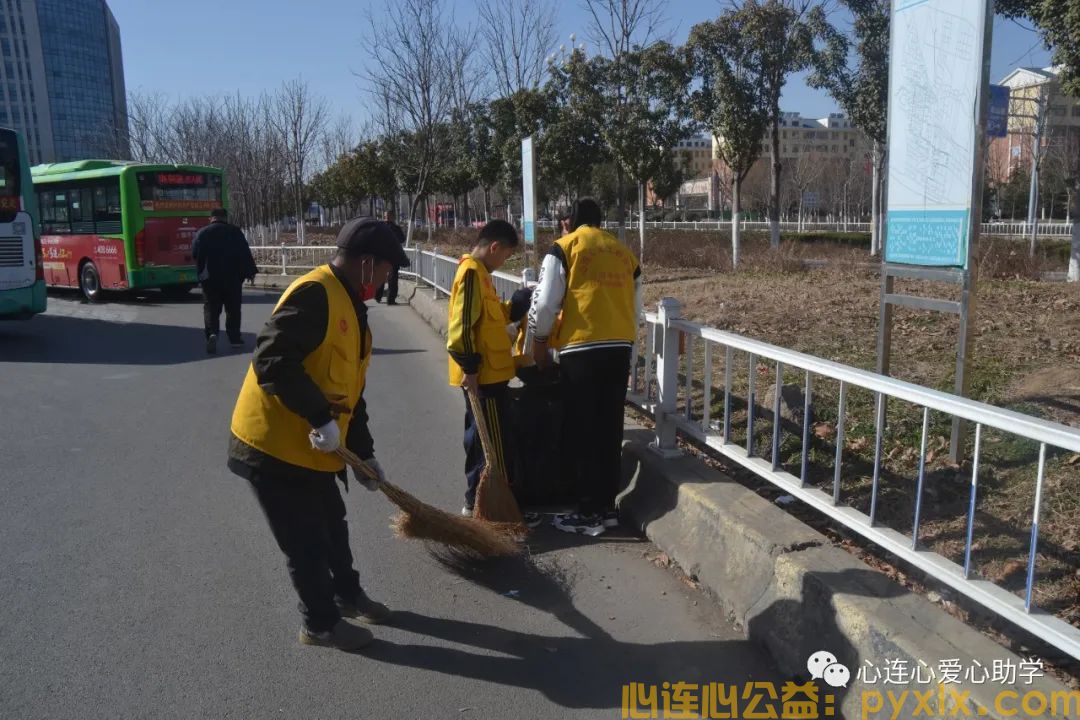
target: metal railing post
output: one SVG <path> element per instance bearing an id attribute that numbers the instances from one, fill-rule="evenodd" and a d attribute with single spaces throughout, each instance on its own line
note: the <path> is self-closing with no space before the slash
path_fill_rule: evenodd
<path id="1" fill-rule="evenodd" d="M 671 326 L 672 321 L 681 317 L 681 305 L 675 298 L 665 297 L 660 302 L 658 308 L 658 322 L 657 326 L 662 334 L 662 340 L 658 348 L 657 361 L 658 400 L 655 412 L 655 440 L 650 446 L 665 457 L 680 454 L 676 442 L 676 424 L 675 420 L 679 379 L 679 331 Z"/>
<path id="2" fill-rule="evenodd" d="M 432 275 L 433 297 L 437 301 L 440 296 L 440 292 L 438 286 L 439 267 L 438 254 L 438 248 L 436 245 L 433 249 L 432 262 Z"/>
<path id="3" fill-rule="evenodd" d="M 283 276 L 287 275 L 286 260 L 286 245 L 283 241 L 281 244 L 281 275 Z"/>

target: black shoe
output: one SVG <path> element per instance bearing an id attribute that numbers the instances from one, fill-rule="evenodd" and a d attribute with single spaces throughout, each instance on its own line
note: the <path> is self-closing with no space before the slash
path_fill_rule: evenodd
<path id="1" fill-rule="evenodd" d="M 244 347 L 244 340 L 240 336 L 236 338 L 230 338 L 229 340 L 231 348 L 240 348 Z"/>
<path id="2" fill-rule="evenodd" d="M 386 304 L 389 305 L 397 305 L 397 304 L 396 300 L 387 300 Z"/>
<path id="3" fill-rule="evenodd" d="M 368 624 L 380 624 L 385 622 L 391 617 L 392 613 L 385 604 L 373 601 L 362 590 L 354 602 L 336 601 L 339 611 L 343 617 L 357 619 Z"/>
<path id="4" fill-rule="evenodd" d="M 561 531 L 586 535 L 595 537 L 605 533 L 605 526 L 602 517 L 597 514 L 576 514 L 556 515 L 551 524 Z"/>
<path id="5" fill-rule="evenodd" d="M 205 346 L 207 354 L 215 354 L 217 351 L 217 334 L 211 334 L 206 338 L 206 342 Z"/>

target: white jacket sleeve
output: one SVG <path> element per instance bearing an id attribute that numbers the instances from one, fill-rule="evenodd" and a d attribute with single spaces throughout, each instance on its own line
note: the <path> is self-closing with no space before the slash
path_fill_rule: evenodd
<path id="1" fill-rule="evenodd" d="M 541 266 L 537 288 L 533 292 L 529 315 L 529 327 L 535 340 L 546 341 L 561 310 L 566 290 L 566 276 L 564 267 L 560 259 L 554 255 L 548 253 L 545 257 Z"/>

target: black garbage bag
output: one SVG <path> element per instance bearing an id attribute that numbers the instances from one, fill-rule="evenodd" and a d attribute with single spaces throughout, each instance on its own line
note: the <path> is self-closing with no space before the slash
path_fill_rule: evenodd
<path id="1" fill-rule="evenodd" d="M 526 511 L 552 511 L 570 509 L 576 500 L 570 474 L 565 466 L 562 435 L 564 429 L 562 391 L 557 366 L 541 372 L 535 367 L 524 367 L 517 372 L 523 386 L 510 388 L 510 420 L 514 435 L 515 455 L 513 491 L 521 508 Z"/>

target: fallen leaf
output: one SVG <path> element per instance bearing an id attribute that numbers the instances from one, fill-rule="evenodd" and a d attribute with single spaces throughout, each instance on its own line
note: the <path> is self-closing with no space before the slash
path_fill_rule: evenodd
<path id="1" fill-rule="evenodd" d="M 1072 466 L 1080 464 L 1080 452 L 1072 455 L 1065 461 L 1067 465 Z"/>
<path id="2" fill-rule="evenodd" d="M 816 424 L 813 426 L 814 434 L 821 439 L 831 439 L 835 434 L 835 429 L 830 423 L 821 422 Z"/>
<path id="3" fill-rule="evenodd" d="M 870 444 L 869 438 L 864 437 L 860 437 L 847 442 L 847 450 L 854 452 L 860 452 L 868 448 Z"/>

